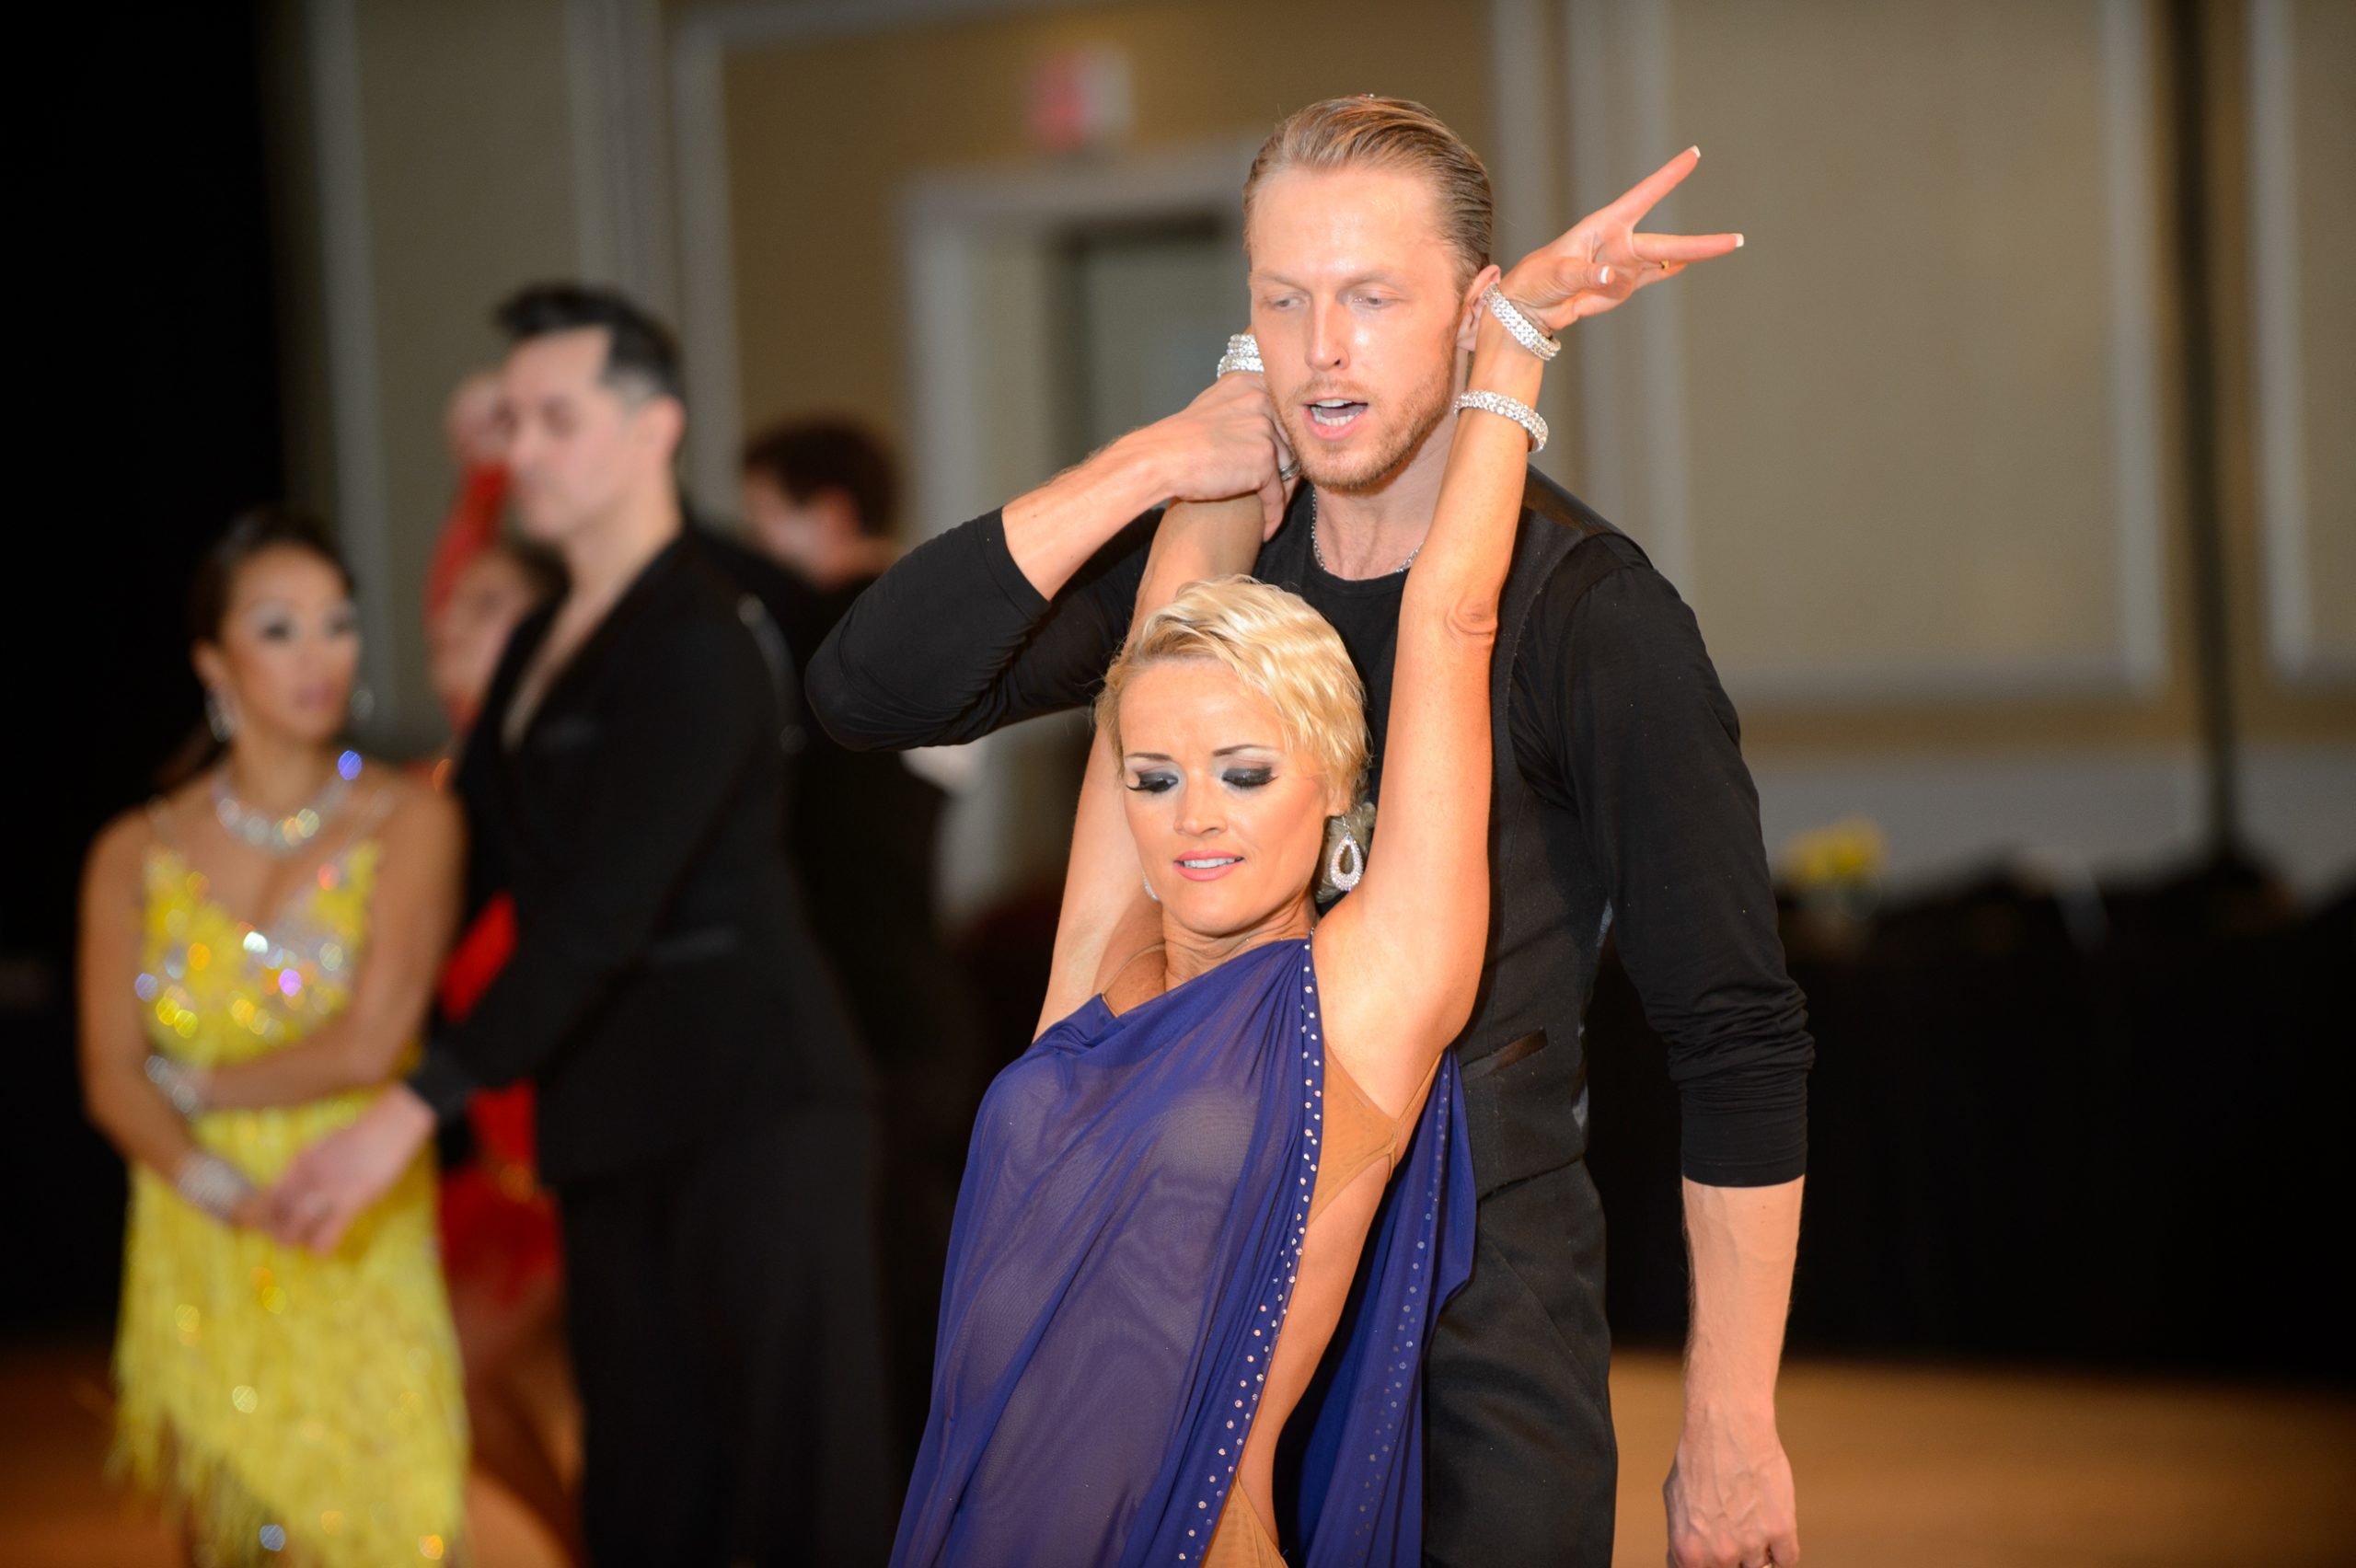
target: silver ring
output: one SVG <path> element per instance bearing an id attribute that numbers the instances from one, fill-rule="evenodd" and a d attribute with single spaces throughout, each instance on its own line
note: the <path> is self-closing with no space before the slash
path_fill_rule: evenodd
<path id="1" fill-rule="evenodd" d="M 1230 336 L 1226 352 L 1218 361 L 1215 378 L 1238 371 L 1260 374 L 1265 369 L 1256 340 L 1252 333 L 1240 333 Z"/>
<path id="2" fill-rule="evenodd" d="M 1281 483 L 1290 483 L 1301 471 L 1301 463 L 1297 459 L 1290 464 L 1279 467 L 1278 477 Z"/>

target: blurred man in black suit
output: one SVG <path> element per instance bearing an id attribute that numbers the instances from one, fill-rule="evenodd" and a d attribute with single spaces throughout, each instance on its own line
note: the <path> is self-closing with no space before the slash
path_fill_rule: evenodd
<path id="1" fill-rule="evenodd" d="M 866 1078 L 811 936 L 780 836 L 794 683 L 780 638 L 763 610 L 685 526 L 673 466 L 686 418 L 669 334 L 618 294 L 559 284 L 523 291 L 498 312 L 514 346 L 501 378 L 509 468 L 524 531 L 563 555 L 572 583 L 562 600 L 522 623 L 506 650 L 456 775 L 472 836 L 471 889 L 512 891 L 518 927 L 514 954 L 463 1023 L 436 1035 L 417 1069 L 344 1133 L 306 1152 L 272 1195 L 281 1231 L 322 1248 L 470 1090 L 529 1077 L 538 1085 L 539 1158 L 562 1215 L 572 1343 L 585 1414 L 584 1527 L 593 1560 L 612 1564 L 873 1562 L 885 1551 L 896 1491 L 885 1458 L 870 1204 L 872 1156 Z"/>

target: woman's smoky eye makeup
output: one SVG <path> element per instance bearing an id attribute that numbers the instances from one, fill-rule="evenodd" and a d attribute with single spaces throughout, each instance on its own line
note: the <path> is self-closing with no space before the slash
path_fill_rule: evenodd
<path id="1" fill-rule="evenodd" d="M 1219 781 L 1230 789 L 1249 790 L 1261 789 L 1272 783 L 1276 776 L 1274 761 L 1235 759 L 1224 762 L 1218 771 Z M 1179 780 L 1178 771 L 1171 767 L 1149 764 L 1134 765 L 1126 787 L 1135 792 L 1160 793 L 1174 788 Z"/>
<path id="2" fill-rule="evenodd" d="M 326 625 L 327 634 L 331 637 L 342 637 L 355 634 L 359 628 L 356 608 L 349 603 L 339 606 L 329 615 Z"/>

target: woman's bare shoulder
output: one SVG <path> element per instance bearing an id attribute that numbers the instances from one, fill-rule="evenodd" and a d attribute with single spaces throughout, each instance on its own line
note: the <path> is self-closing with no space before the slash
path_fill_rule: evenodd
<path id="1" fill-rule="evenodd" d="M 358 807 L 364 813 L 380 822 L 387 836 L 404 837 L 445 835 L 456 831 L 460 816 L 458 806 L 448 794 L 400 767 L 372 761 L 364 769 L 371 793 Z"/>
<path id="2" fill-rule="evenodd" d="M 103 825 L 93 840 L 86 860 L 86 885 L 134 885 L 146 855 L 162 842 L 156 819 L 157 813 L 169 810 L 168 801 L 160 799 L 121 811 Z"/>

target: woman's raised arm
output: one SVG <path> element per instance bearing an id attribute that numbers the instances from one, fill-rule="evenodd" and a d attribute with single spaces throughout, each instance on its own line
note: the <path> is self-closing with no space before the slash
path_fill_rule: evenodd
<path id="1" fill-rule="evenodd" d="M 1460 411 L 1432 524 L 1409 573 L 1401 608 L 1378 830 L 1361 883 L 1326 917 L 1314 938 L 1332 1035 L 1361 1086 L 1385 1109 L 1397 1112 L 1415 1100 L 1436 1057 L 1469 1018 L 1477 991 L 1490 913 L 1487 838 L 1491 792 L 1490 664 L 1497 629 L 1497 607 L 1520 512 L 1531 438 L 1516 421 L 1487 411 Z M 1469 389 L 1534 406 L 1543 363 L 1514 340 L 1494 312 L 1477 303 Z M 1492 268 L 1474 281 L 1476 294 L 1496 278 Z"/>
<path id="2" fill-rule="evenodd" d="M 1119 770 L 1101 731 L 1092 743 L 1081 786 L 1047 992 L 1037 1033 L 1067 1016 L 1103 986 L 1106 959 L 1121 963 L 1161 940 L 1160 913 L 1145 894 L 1142 869 L 1120 804 Z M 1265 520 L 1264 500 L 1256 493 L 1216 502 L 1179 502 L 1168 509 L 1156 533 L 1127 636 L 1189 582 L 1251 571 L 1263 538 Z"/>

